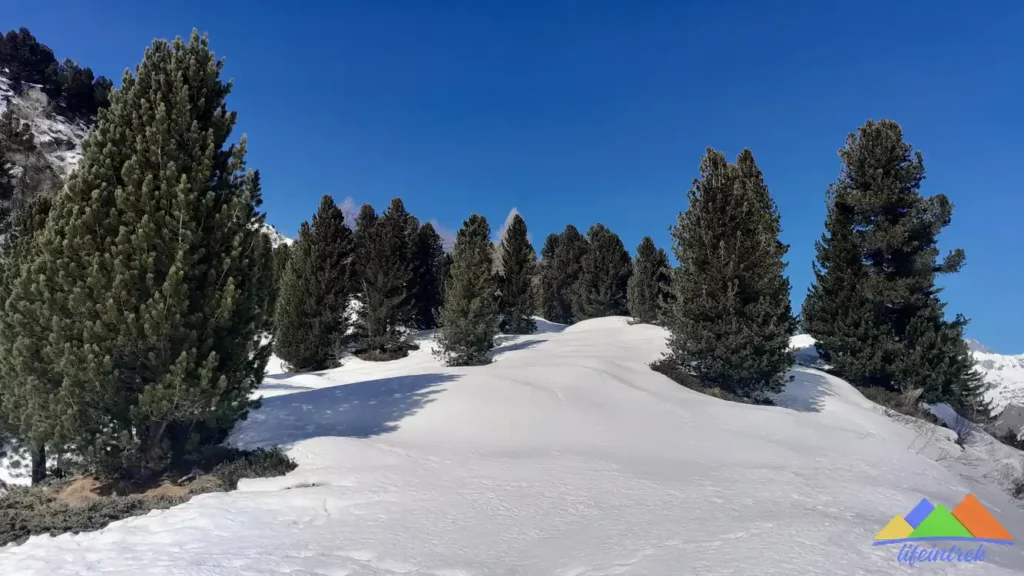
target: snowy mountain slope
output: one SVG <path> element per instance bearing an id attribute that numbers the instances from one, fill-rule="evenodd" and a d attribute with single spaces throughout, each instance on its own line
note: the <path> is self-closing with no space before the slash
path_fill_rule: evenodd
<path id="1" fill-rule="evenodd" d="M 984 376 L 985 380 L 993 386 L 987 395 L 993 402 L 996 412 L 1001 412 L 1009 403 L 1024 405 L 1024 354 L 1018 355 L 1007 355 L 975 350 L 972 354 L 976 361 L 976 367 Z"/>
<path id="2" fill-rule="evenodd" d="M 923 496 L 951 506 L 972 491 L 1013 534 L 1024 534 L 1024 512 L 989 479 L 971 476 L 976 467 L 934 461 L 935 448 L 955 448 L 946 429 L 922 430 L 890 419 L 846 382 L 800 366 L 775 408 L 730 403 L 684 389 L 646 367 L 664 351 L 665 331 L 649 325 L 629 325 L 624 318 L 603 318 L 524 337 L 502 337 L 492 366 L 456 369 L 440 367 L 430 354 L 431 335 L 420 334 L 421 349 L 401 361 L 373 364 L 351 360 L 339 369 L 307 375 L 272 374 L 265 379 L 265 404 L 237 429 L 231 441 L 245 447 L 285 444 L 300 466 L 284 478 L 242 481 L 236 493 L 202 495 L 182 506 L 119 522 L 95 533 L 33 538 L 21 546 L 0 550 L 0 574 L 293 574 L 428 575 L 513 574 L 575 576 L 619 574 L 889 574 L 913 571 L 896 563 L 897 549 L 871 546 L 872 537 L 896 514 L 906 514 Z M 1021 547 L 991 547 L 977 573 L 1006 574 L 1024 571 Z M 919 569 L 950 574 L 971 567 L 939 562 Z"/>
<path id="3" fill-rule="evenodd" d="M 73 122 L 52 112 L 51 107 L 46 102 L 46 97 L 35 87 L 30 85 L 21 96 L 15 95 L 10 83 L 3 70 L 0 70 L 0 113 L 13 105 L 20 120 L 29 122 L 34 136 L 35 143 L 45 154 L 47 160 L 61 178 L 66 178 L 77 165 L 81 157 L 81 143 L 91 127 L 81 122 Z"/>

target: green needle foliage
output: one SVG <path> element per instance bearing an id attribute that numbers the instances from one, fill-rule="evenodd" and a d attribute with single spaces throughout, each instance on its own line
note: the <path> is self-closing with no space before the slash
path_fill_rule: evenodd
<path id="1" fill-rule="evenodd" d="M 723 154 L 709 148 L 701 163 L 700 175 L 688 193 L 689 206 L 672 231 L 679 266 L 673 278 L 674 305 L 669 323 L 672 358 L 679 368 L 695 377 L 703 388 L 717 388 L 744 398 L 763 399 L 766 393 L 781 391 L 785 373 L 793 361 L 788 341 L 796 326 L 791 314 L 788 279 L 784 276 L 786 245 L 779 241 L 780 216 L 749 150 L 743 150 L 734 165 L 728 164 Z"/>
<path id="2" fill-rule="evenodd" d="M 502 330 L 509 334 L 532 334 L 536 329 L 536 324 L 532 317 L 534 299 L 532 285 L 534 272 L 536 265 L 536 254 L 529 241 L 527 227 L 523 218 L 517 213 L 513 218 L 500 245 L 502 268 L 502 274 L 500 280 L 500 292 L 499 309 L 502 320 Z"/>
<path id="3" fill-rule="evenodd" d="M 484 217 L 473 214 L 458 232 L 453 254 L 450 272 L 451 276 L 447 283 L 445 301 L 441 311 L 441 326 L 438 336 L 439 348 L 436 355 L 450 366 L 482 365 L 489 362 L 487 354 L 494 346 L 494 338 L 498 331 L 498 304 L 496 294 L 496 284 L 493 272 L 493 250 L 488 222 Z"/>
<path id="4" fill-rule="evenodd" d="M 273 278 L 270 240 L 263 234 L 259 174 L 245 171 L 245 138 L 236 145 L 226 145 L 237 117 L 224 106 L 231 85 L 220 80 L 222 64 L 209 49 L 207 38 L 193 32 L 189 41 L 155 41 L 134 73 L 128 72 L 84 143 L 82 160 L 60 195 L 12 285 L 5 312 L 14 328 L 2 350 L 12 370 L 3 396 L 9 415 L 17 415 L 21 436 L 78 456 L 100 468 L 153 470 L 205 443 L 218 443 L 253 404 L 249 396 L 261 382 L 270 349 L 261 343 Z"/>
<path id="5" fill-rule="evenodd" d="M 953 205 L 943 194 L 925 198 L 919 191 L 925 175 L 922 155 L 904 140 L 900 125 L 888 120 L 870 121 L 848 136 L 846 146 L 838 153 L 844 164 L 838 180 L 829 189 L 825 233 L 816 245 L 815 280 L 803 305 L 802 318 L 806 330 L 817 339 L 819 353 L 841 376 L 858 385 L 880 387 L 895 391 L 921 390 L 923 402 L 949 402 L 973 418 L 986 418 L 990 409 L 982 397 L 983 387 L 962 334 L 967 321 L 962 315 L 946 321 L 936 276 L 958 272 L 966 259 L 963 250 L 955 249 L 939 261 L 938 235 L 951 221 Z"/>
<path id="6" fill-rule="evenodd" d="M 336 365 L 342 352 L 349 323 L 347 312 L 349 297 L 349 274 L 352 263 L 353 247 L 352 231 L 346 225 L 343 212 L 329 195 L 324 195 L 311 224 L 303 223 L 296 243 L 290 252 L 277 307 L 275 353 L 297 371 L 322 370 Z"/>
<path id="7" fill-rule="evenodd" d="M 595 224 L 588 231 L 588 249 L 582 258 L 580 275 L 573 287 L 572 294 L 572 308 L 574 322 L 593 318 L 627 314 L 627 288 L 632 269 L 630 257 L 619 237 L 601 224 Z"/>
<path id="8" fill-rule="evenodd" d="M 671 270 L 668 257 L 664 250 L 656 247 L 651 237 L 647 236 L 643 238 L 637 249 L 637 254 L 633 261 L 633 273 L 630 278 L 627 290 L 629 312 L 639 323 L 660 324 L 664 322 L 672 300 L 671 291 Z"/>

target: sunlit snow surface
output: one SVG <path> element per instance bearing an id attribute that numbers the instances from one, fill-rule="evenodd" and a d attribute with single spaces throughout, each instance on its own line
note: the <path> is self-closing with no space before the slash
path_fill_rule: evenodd
<path id="1" fill-rule="evenodd" d="M 203 495 L 179 507 L 119 522 L 95 533 L 31 538 L 25 545 L 0 550 L 0 574 L 307 575 L 644 575 L 769 574 L 1016 573 L 1024 568 L 1021 546 L 988 548 L 982 565 L 931 564 L 912 568 L 896 564 L 897 547 L 871 547 L 872 537 L 895 515 L 908 513 L 923 496 L 951 507 L 972 491 L 1012 534 L 1024 537 L 1024 514 L 1000 488 L 996 473 L 1021 454 L 979 436 L 962 452 L 947 429 L 892 420 L 845 382 L 801 366 L 774 408 L 726 402 L 683 389 L 646 366 L 664 352 L 665 331 L 649 325 L 628 325 L 625 318 L 604 318 L 565 328 L 545 323 L 537 336 L 501 337 L 493 365 L 452 370 L 440 366 L 430 353 L 431 336 L 420 335 L 421 348 L 406 359 L 381 364 L 349 359 L 341 369 L 306 375 L 270 374 L 264 382 L 264 406 L 239 427 L 231 440 L 246 447 L 286 444 L 300 467 L 284 478 L 243 481 L 236 493 Z"/>

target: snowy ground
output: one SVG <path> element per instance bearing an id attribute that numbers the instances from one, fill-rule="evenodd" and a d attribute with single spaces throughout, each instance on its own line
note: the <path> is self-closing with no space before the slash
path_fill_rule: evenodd
<path id="1" fill-rule="evenodd" d="M 232 441 L 246 447 L 286 444 L 300 467 L 284 478 L 243 481 L 238 492 L 200 496 L 182 506 L 119 522 L 95 533 L 32 538 L 24 545 L 0 550 L 1 574 L 111 574 L 208 575 L 214 574 L 421 575 L 519 574 L 561 576 L 707 574 L 889 574 L 906 572 L 1004 574 L 1024 571 L 1022 547 L 987 547 L 988 557 L 981 565 L 932 564 L 911 568 L 897 564 L 895 547 L 871 547 L 872 537 L 895 515 L 908 513 L 922 497 L 953 506 L 972 491 L 1014 536 L 1024 537 L 1024 514 L 1002 490 L 995 472 L 1021 454 L 978 435 L 961 452 L 948 430 L 920 423 L 893 421 L 845 382 L 801 366 L 776 407 L 740 405 L 708 397 L 678 386 L 646 367 L 664 350 L 664 331 L 648 325 L 629 326 L 623 318 L 605 318 L 526 337 L 503 337 L 492 366 L 460 369 L 441 368 L 430 354 L 430 336 L 421 336 L 421 349 L 404 360 L 374 364 L 352 360 L 339 369 L 312 375 L 271 374 L 264 383 L 265 405 L 238 429 Z"/>

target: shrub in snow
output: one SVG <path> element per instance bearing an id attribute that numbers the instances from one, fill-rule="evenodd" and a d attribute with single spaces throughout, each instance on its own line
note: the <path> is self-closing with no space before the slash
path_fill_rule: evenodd
<path id="1" fill-rule="evenodd" d="M 263 234 L 259 175 L 245 169 L 245 139 L 235 146 L 226 144 L 237 117 L 224 106 L 231 86 L 219 79 L 222 64 L 210 51 L 207 39 L 194 32 L 189 41 L 154 41 L 134 75 L 129 73 L 84 143 L 81 163 L 69 180 L 32 247 L 32 256 L 12 282 L 8 313 L 14 324 L 3 350 L 11 352 L 14 371 L 5 374 L 17 388 L 8 414 L 18 414 L 22 435 L 80 455 L 96 467 L 156 469 L 203 444 L 219 441 L 253 404 L 249 397 L 261 381 L 271 349 L 262 343 L 273 274 L 269 239 Z"/>
<path id="2" fill-rule="evenodd" d="M 580 274 L 572 289 L 572 310 L 574 322 L 599 317 L 627 314 L 627 288 L 632 269 L 630 257 L 618 236 L 609 230 L 602 224 L 594 224 L 587 233 L 588 248 L 582 259 Z"/>
<path id="3" fill-rule="evenodd" d="M 452 257 L 451 276 L 447 283 L 445 301 L 441 311 L 441 326 L 439 330 L 437 355 L 450 366 L 482 365 L 490 362 L 486 353 L 494 347 L 494 338 L 498 331 L 498 308 L 493 271 L 493 253 L 488 222 L 484 217 L 473 214 L 458 232 Z"/>
<path id="4" fill-rule="evenodd" d="M 533 278 L 536 265 L 536 254 L 529 241 L 526 223 L 520 214 L 515 213 L 501 241 L 499 252 L 502 264 L 499 282 L 499 309 L 502 332 L 509 334 L 532 334 L 536 329 L 536 325 L 532 317 L 534 309 Z"/>
<path id="5" fill-rule="evenodd" d="M 152 510 L 168 508 L 189 500 L 192 496 L 202 493 L 234 490 L 240 478 L 259 478 L 285 475 L 297 466 L 280 449 L 243 451 L 226 448 L 215 448 L 190 457 L 180 465 L 194 466 L 197 470 L 188 476 L 192 481 L 164 484 L 146 493 L 118 494 L 120 484 L 95 482 L 96 488 L 79 491 L 73 489 L 71 480 L 57 481 L 34 487 L 12 486 L 0 499 L 0 546 L 13 542 L 21 542 L 31 535 L 46 534 L 76 533 L 101 529 L 112 522 L 133 516 L 143 515 Z"/>
<path id="6" fill-rule="evenodd" d="M 656 247 L 651 237 L 645 236 L 637 248 L 636 256 L 633 260 L 633 272 L 628 282 L 627 295 L 629 313 L 637 322 L 652 324 L 664 324 L 671 302 L 671 269 L 667 255 L 664 250 Z"/>
<path id="7" fill-rule="evenodd" d="M 334 365 L 341 352 L 349 326 L 349 321 L 346 312 L 349 301 L 349 272 L 353 251 L 352 232 L 345 222 L 343 213 L 330 195 L 324 195 L 311 224 L 304 222 L 301 226 L 297 241 L 288 253 L 288 261 L 281 284 L 275 314 L 275 353 L 295 371 L 322 370 Z"/>
<path id="8" fill-rule="evenodd" d="M 722 153 L 709 148 L 701 163 L 700 175 L 688 193 L 689 206 L 672 231 L 679 268 L 675 272 L 673 280 L 674 303 L 668 327 L 672 333 L 669 343 L 672 358 L 682 371 L 692 374 L 704 388 L 718 388 L 742 397 L 753 398 L 782 390 L 785 371 L 794 363 L 788 342 L 795 328 L 795 320 L 791 314 L 788 279 L 784 276 L 786 245 L 779 241 L 780 216 L 750 151 L 745 149 L 734 164 L 729 164 Z"/>

